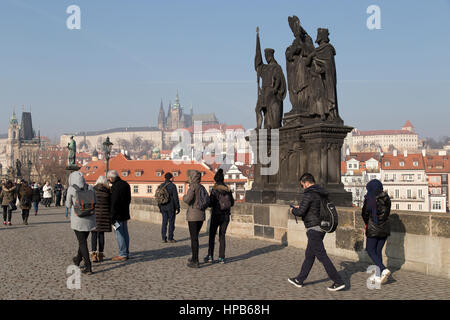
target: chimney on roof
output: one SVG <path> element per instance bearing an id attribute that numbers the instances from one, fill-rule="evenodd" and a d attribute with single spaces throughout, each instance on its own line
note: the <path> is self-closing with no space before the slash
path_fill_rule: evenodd
<path id="1" fill-rule="evenodd" d="M 397 149 L 394 149 L 393 152 L 393 156 L 396 157 L 397 157 L 398 151 L 397 153 Z"/>
<path id="2" fill-rule="evenodd" d="M 408 152 L 405 148 L 404 153 L 404 154 L 405 159 L 408 155 Z"/>
<path id="3" fill-rule="evenodd" d="M 349 156 L 350 154 L 350 149 L 348 146 L 346 149 L 346 156 Z"/>
<path id="4" fill-rule="evenodd" d="M 426 155 L 426 149 L 422 149 L 422 154 L 424 158 Z"/>
<path id="5" fill-rule="evenodd" d="M 446 156 L 447 155 L 447 151 L 445 150 L 439 150 L 438 155 L 441 156 Z"/>

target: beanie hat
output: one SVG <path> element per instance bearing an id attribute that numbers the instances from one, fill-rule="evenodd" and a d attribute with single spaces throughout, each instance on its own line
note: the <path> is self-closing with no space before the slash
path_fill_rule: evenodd
<path id="1" fill-rule="evenodd" d="M 214 177 L 215 182 L 224 182 L 224 178 L 223 169 L 220 168 L 216 173 Z"/>
<path id="2" fill-rule="evenodd" d="M 172 178 L 174 176 L 169 172 L 167 173 L 166 173 L 164 177 L 165 177 L 166 180 L 168 180 Z"/>

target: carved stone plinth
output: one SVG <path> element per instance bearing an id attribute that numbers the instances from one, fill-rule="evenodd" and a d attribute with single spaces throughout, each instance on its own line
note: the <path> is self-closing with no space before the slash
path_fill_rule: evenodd
<path id="1" fill-rule="evenodd" d="M 339 206 L 351 206 L 352 202 L 351 193 L 345 191 L 341 179 L 341 148 L 345 137 L 353 128 L 336 123 L 322 122 L 312 124 L 282 127 L 279 131 L 279 149 L 272 148 L 271 153 L 279 151 L 279 168 L 275 174 L 265 176 L 261 174 L 261 168 L 266 167 L 260 163 L 258 151 L 258 162 L 255 166 L 255 180 L 252 190 L 246 192 L 246 202 L 259 203 L 290 203 L 301 200 L 302 193 L 299 180 L 303 173 L 308 172 L 314 175 L 316 182 L 327 189 L 330 193 L 330 200 Z M 274 141 L 269 141 L 268 145 L 275 145 Z"/>

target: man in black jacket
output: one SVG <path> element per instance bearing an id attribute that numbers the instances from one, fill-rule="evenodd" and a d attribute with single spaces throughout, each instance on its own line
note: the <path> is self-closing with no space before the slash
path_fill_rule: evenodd
<path id="1" fill-rule="evenodd" d="M 119 249 L 119 255 L 111 259 L 114 261 L 126 261 L 129 257 L 129 236 L 127 223 L 130 217 L 131 189 L 128 183 L 120 178 L 116 170 L 112 170 L 107 173 L 108 180 L 112 183 L 111 193 L 111 220 L 114 227 Z"/>
<path id="2" fill-rule="evenodd" d="M 327 254 L 323 242 L 325 232 L 321 230 L 320 225 L 321 221 L 320 217 L 321 199 L 329 197 L 326 190 L 315 184 L 315 179 L 311 174 L 305 173 L 300 179 L 301 186 L 304 190 L 303 196 L 299 206 L 296 206 L 290 209 L 290 212 L 296 216 L 301 216 L 307 230 L 307 234 L 308 242 L 305 254 L 305 258 L 300 272 L 298 276 L 294 278 L 289 278 L 288 281 L 298 287 L 302 287 L 304 282 L 308 276 L 316 257 L 323 264 L 326 272 L 334 283 L 327 289 L 331 291 L 338 291 L 344 289 L 345 285 Z"/>
<path id="3" fill-rule="evenodd" d="M 173 182 L 173 175 L 169 172 L 165 174 L 165 181 L 163 184 L 168 192 L 169 196 L 169 201 L 164 204 L 158 204 L 158 206 L 162 215 L 162 231 L 161 229 L 162 237 L 162 242 L 167 244 L 168 240 L 171 243 L 175 243 L 174 237 L 175 221 L 176 216 L 180 211 L 180 207 L 178 193 L 177 188 Z M 167 225 L 169 222 L 168 239 L 167 238 Z"/>
<path id="4" fill-rule="evenodd" d="M 63 189 L 64 189 L 62 185 L 60 180 L 58 180 L 54 187 L 55 195 L 56 199 L 55 200 L 55 205 L 56 207 L 60 207 L 61 205 L 61 201 Z"/>

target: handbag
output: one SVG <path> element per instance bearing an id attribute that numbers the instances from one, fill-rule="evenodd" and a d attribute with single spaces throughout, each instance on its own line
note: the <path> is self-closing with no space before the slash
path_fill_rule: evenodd
<path id="1" fill-rule="evenodd" d="M 17 207 L 14 201 L 13 201 L 9 203 L 8 208 L 10 211 L 13 211 L 17 210 Z"/>

